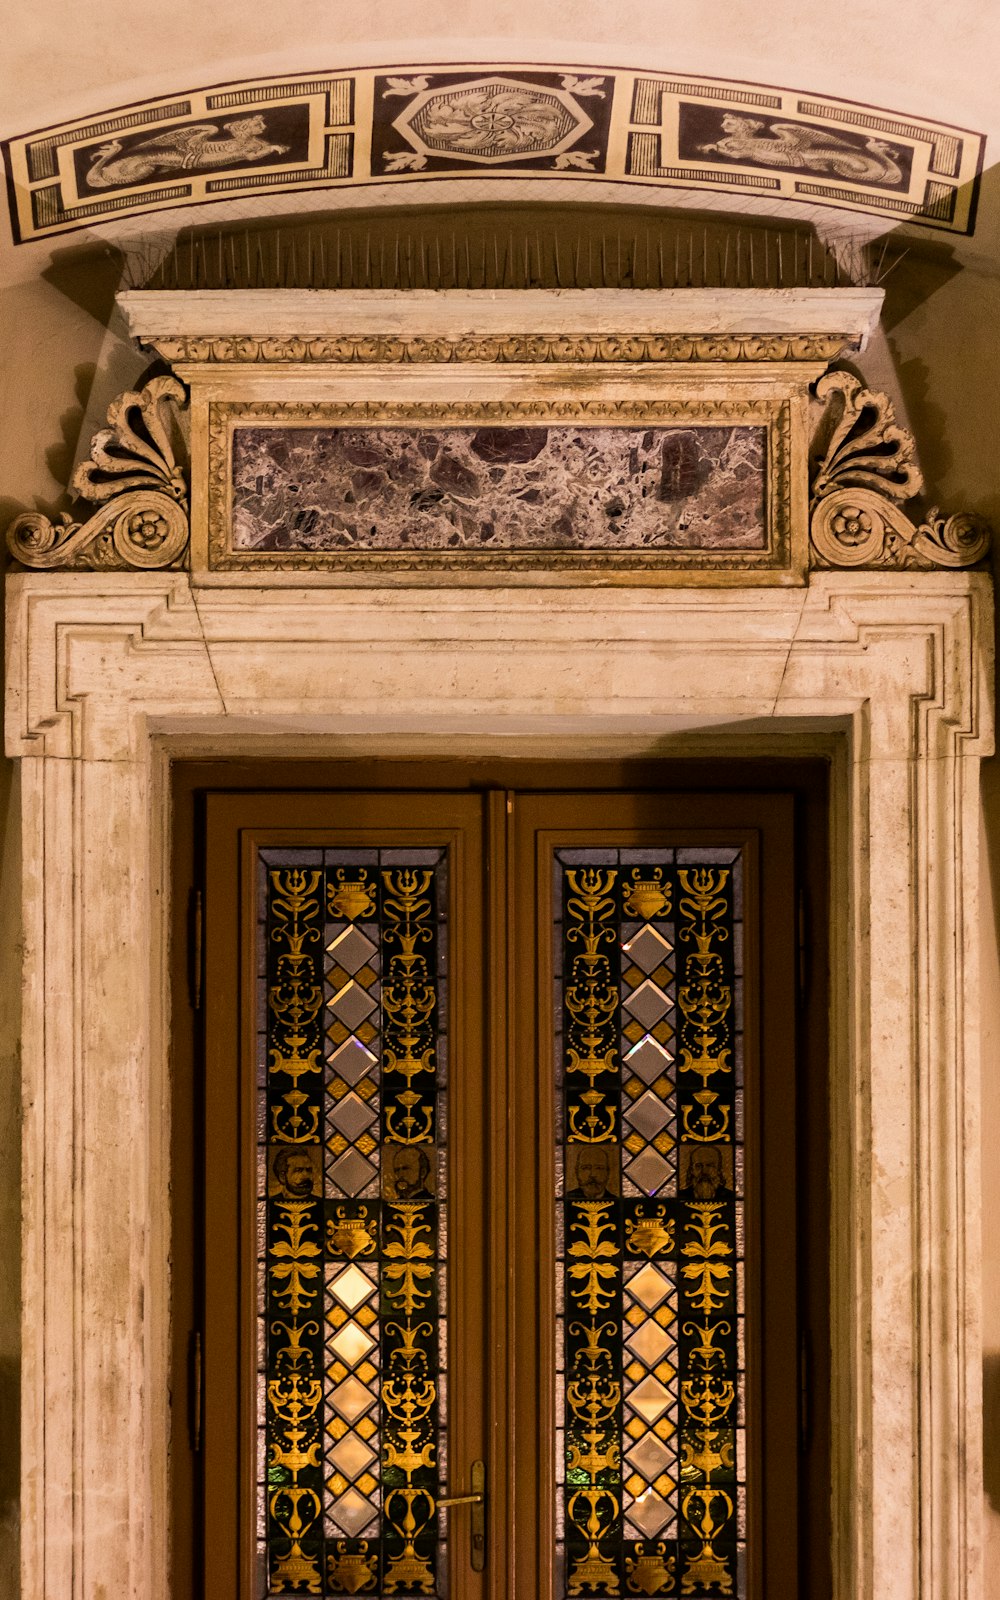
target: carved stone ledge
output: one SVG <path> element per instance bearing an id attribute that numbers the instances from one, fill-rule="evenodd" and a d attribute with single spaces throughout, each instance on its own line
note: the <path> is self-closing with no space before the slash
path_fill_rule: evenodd
<path id="1" fill-rule="evenodd" d="M 147 335 L 147 340 L 166 361 L 188 363 L 324 363 L 328 364 L 467 363 L 627 363 L 832 361 L 852 341 L 849 332 L 833 336 L 748 334 L 737 336 L 702 334 L 639 336 L 619 332 L 602 335 L 544 333 L 496 337 L 396 338 L 390 336 L 261 338 L 248 333 L 217 338 Z"/>
<path id="2" fill-rule="evenodd" d="M 79 465 L 70 485 L 79 498 L 100 503 L 100 508 L 84 521 L 73 521 L 66 512 L 58 524 L 39 512 L 22 513 L 8 528 L 7 541 L 11 555 L 24 566 L 37 569 L 163 569 L 184 565 L 189 545 L 188 489 L 172 448 L 167 407 L 185 405 L 187 392 L 174 376 L 155 377 L 139 391 L 128 391 L 113 401 L 107 412 L 108 427 L 98 432 L 91 443 L 90 460 Z"/>
<path id="3" fill-rule="evenodd" d="M 830 403 L 824 422 L 829 431 L 824 454 L 813 476 L 810 527 L 812 566 L 921 569 L 970 567 L 986 557 L 992 534 L 983 519 L 965 512 L 943 517 L 935 506 L 920 523 L 910 517 L 901 505 L 920 494 L 923 484 L 911 435 L 896 424 L 891 402 L 885 394 L 866 390 L 854 375 L 837 370 L 822 377 L 814 387 L 818 400 Z"/>

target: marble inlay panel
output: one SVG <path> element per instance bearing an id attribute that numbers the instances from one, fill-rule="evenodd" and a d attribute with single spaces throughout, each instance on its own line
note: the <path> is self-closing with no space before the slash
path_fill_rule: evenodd
<path id="1" fill-rule="evenodd" d="M 246 426 L 234 430 L 232 461 L 232 551 L 469 550 L 662 550 L 763 551 L 767 545 L 766 428 L 757 426 L 609 427 L 402 427 Z"/>

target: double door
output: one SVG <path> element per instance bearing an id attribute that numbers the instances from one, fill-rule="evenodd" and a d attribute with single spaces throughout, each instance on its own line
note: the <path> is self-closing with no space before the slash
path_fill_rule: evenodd
<path id="1" fill-rule="evenodd" d="M 201 794 L 196 1023 L 188 1073 L 178 1070 L 177 1167 L 189 1160 L 190 1203 L 177 1234 L 191 1245 L 186 1331 L 177 1323 L 178 1396 L 185 1393 L 190 1451 L 177 1449 L 178 1565 L 198 1594 L 260 1600 L 296 1595 L 503 1600 L 639 1594 L 703 1597 L 791 1593 L 818 1570 L 802 1505 L 822 1476 L 809 1365 L 822 1296 L 810 1258 L 805 1116 L 818 1117 L 820 1060 L 804 1058 L 798 936 L 804 804 L 794 790 L 734 794 L 507 787 L 468 775 L 464 786 Z"/>

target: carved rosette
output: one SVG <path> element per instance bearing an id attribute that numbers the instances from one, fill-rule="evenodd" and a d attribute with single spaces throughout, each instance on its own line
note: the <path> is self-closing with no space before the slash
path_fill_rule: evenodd
<path id="1" fill-rule="evenodd" d="M 185 406 L 187 393 L 174 376 L 155 377 L 139 391 L 128 391 L 112 402 L 107 414 L 108 427 L 94 435 L 89 460 L 77 467 L 70 486 L 81 499 L 99 503 L 99 509 L 84 521 L 74 521 L 65 513 L 57 524 L 38 511 L 19 515 L 8 529 L 7 542 L 12 556 L 26 567 L 39 569 L 128 568 L 149 570 L 183 566 L 189 544 L 188 487 L 172 451 L 168 406 Z"/>
<path id="2" fill-rule="evenodd" d="M 822 377 L 814 389 L 819 400 L 828 403 L 825 425 L 833 424 L 813 478 L 810 529 L 814 565 L 847 568 L 964 568 L 984 559 L 990 546 L 990 527 L 976 515 L 960 513 L 944 518 L 935 507 L 918 523 L 902 507 L 920 493 L 923 486 L 911 436 L 896 424 L 891 402 L 885 394 L 869 391 L 851 374 L 837 370 Z"/>

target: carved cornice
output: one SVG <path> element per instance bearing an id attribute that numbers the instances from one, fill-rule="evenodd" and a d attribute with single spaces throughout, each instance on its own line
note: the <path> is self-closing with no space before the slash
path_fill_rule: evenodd
<path id="1" fill-rule="evenodd" d="M 854 375 L 839 371 L 826 374 L 814 387 L 818 400 L 829 403 L 823 426 L 827 435 L 825 449 L 813 475 L 810 532 L 813 566 L 928 569 L 969 567 L 986 557 L 990 546 L 991 531 L 983 519 L 965 512 L 943 517 L 935 506 L 918 523 L 901 506 L 921 493 L 923 485 L 912 436 L 896 424 L 892 403 L 885 394 L 866 390 Z"/>
<path id="2" fill-rule="evenodd" d="M 8 549 L 16 560 L 30 568 L 121 568 L 160 569 L 182 565 L 189 543 L 188 490 L 172 448 L 167 407 L 185 405 L 186 392 L 176 377 L 157 376 L 140 390 L 126 392 L 113 401 L 107 412 L 108 427 L 98 432 L 91 443 L 90 458 L 76 469 L 70 486 L 79 498 L 100 503 L 100 508 L 84 521 L 75 521 L 65 512 L 57 525 L 41 512 L 22 513 L 7 530 Z"/>
<path id="3" fill-rule="evenodd" d="M 390 336 L 266 338 L 249 334 L 220 337 L 142 335 L 166 361 L 178 363 L 363 364 L 453 364 L 626 363 L 753 362 L 830 362 L 857 339 L 856 334 L 787 336 L 768 334 L 719 335 L 707 334 L 648 335 L 616 334 L 602 335 L 540 333 L 497 337 L 434 337 L 401 339 Z"/>
<path id="4" fill-rule="evenodd" d="M 888 396 L 867 390 L 854 375 L 836 370 L 819 379 L 814 393 L 826 405 L 813 472 L 810 517 L 810 566 L 851 568 L 964 568 L 983 560 L 990 548 L 990 529 L 980 517 L 966 512 L 944 517 L 935 507 L 919 520 L 903 509 L 923 488 L 912 436 L 897 425 Z M 65 513 L 57 524 L 40 512 L 22 513 L 11 525 L 6 538 L 13 558 L 30 568 L 175 568 L 186 564 L 189 544 L 188 489 L 171 444 L 168 409 L 186 404 L 185 388 L 174 377 L 159 377 L 115 400 L 108 410 L 108 427 L 94 436 L 89 459 L 75 470 L 71 487 L 81 499 L 99 503 L 98 511 L 78 522 Z M 432 407 L 437 421 L 571 420 L 585 414 L 609 422 L 725 419 L 779 423 L 772 441 L 771 519 L 772 541 L 787 537 L 789 446 L 784 408 L 756 400 L 588 401 L 568 397 L 565 401 L 476 401 Z M 450 348 L 456 362 L 478 357 L 458 353 L 472 344 L 498 353 L 477 359 L 515 360 L 512 349 L 533 349 L 535 360 L 566 359 L 567 338 L 533 336 L 469 341 L 361 339 L 311 341 L 316 346 L 365 353 L 312 359 L 382 360 L 391 346 L 400 361 L 424 359 L 406 351 Z M 580 360 L 635 360 L 635 348 L 695 347 L 699 341 L 680 336 L 629 338 L 585 338 Z M 374 421 L 426 421 L 430 412 L 425 402 L 341 403 L 336 414 Z M 213 566 L 233 565 L 218 514 L 227 499 L 219 474 L 226 464 L 214 435 L 210 467 Z M 276 402 L 230 403 L 226 414 L 328 420 L 329 408 Z M 257 354 L 222 355 L 242 348 L 239 339 L 171 341 L 193 352 L 189 359 L 267 360 L 261 341 L 252 341 Z M 762 341 L 771 346 L 825 342 L 808 335 L 797 341 L 783 336 Z M 720 336 L 712 346 L 740 347 L 748 361 L 749 341 Z M 274 348 L 302 351 L 310 341 L 276 340 Z M 316 564 L 298 552 L 288 565 L 305 569 Z M 642 559 L 622 556 L 612 564 L 643 566 Z M 728 564 L 735 568 L 752 564 L 734 554 Z M 648 359 L 679 359 L 653 354 Z"/>

